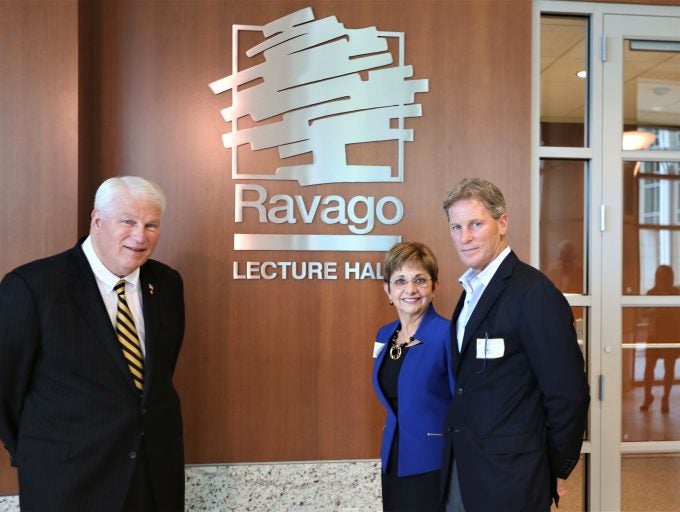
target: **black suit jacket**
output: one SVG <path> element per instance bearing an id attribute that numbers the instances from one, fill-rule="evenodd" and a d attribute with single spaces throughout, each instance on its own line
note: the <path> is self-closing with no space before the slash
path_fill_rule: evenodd
<path id="1" fill-rule="evenodd" d="M 141 267 L 140 278 L 145 326 L 145 385 L 142 397 L 135 389 L 93 274 L 81 247 L 77 246 L 61 254 L 24 265 L 7 274 L 0 285 L 0 436 L 18 470 L 22 511 L 119 511 L 123 504 L 143 439 L 157 503 L 162 510 L 184 510 L 184 488 L 183 432 L 179 398 L 171 382 L 184 333 L 183 285 L 179 273 L 164 264 L 151 260 Z"/>
<path id="2" fill-rule="evenodd" d="M 487 512 L 493 510 L 508 512 L 548 511 L 555 492 L 555 477 L 566 478 L 577 463 L 582 443 L 589 400 L 589 393 L 582 354 L 578 346 L 570 307 L 564 297 L 541 272 L 521 262 L 512 251 L 504 260 L 484 291 L 466 326 L 462 350 L 457 349 L 456 323 L 466 294 L 461 297 L 453 315 L 452 328 L 452 366 L 456 387 L 447 420 L 442 483 L 448 485 L 450 465 L 455 456 L 465 512 Z"/>

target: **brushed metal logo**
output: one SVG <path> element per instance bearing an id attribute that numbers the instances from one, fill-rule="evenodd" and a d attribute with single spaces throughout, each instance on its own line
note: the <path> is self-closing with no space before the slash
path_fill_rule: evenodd
<path id="1" fill-rule="evenodd" d="M 316 20 L 311 8 L 306 8 L 261 26 L 232 25 L 232 74 L 210 83 L 213 94 L 231 93 L 231 105 L 220 111 L 230 130 L 222 136 L 223 145 L 231 151 L 232 178 L 236 180 L 295 181 L 302 187 L 335 183 L 404 182 L 404 143 L 413 141 L 413 130 L 404 127 L 404 119 L 422 116 L 421 105 L 415 102 L 415 94 L 428 91 L 428 79 L 412 79 L 412 67 L 404 64 L 404 33 L 384 32 L 372 27 L 348 29 L 333 16 Z M 370 234 L 376 224 L 394 225 L 403 218 L 404 206 L 397 197 L 358 196 L 346 199 L 336 195 L 315 197 L 306 202 L 301 195 L 277 194 L 269 198 L 263 185 L 240 185 L 235 188 L 235 222 L 242 222 L 248 212 L 261 223 L 280 224 L 346 224 L 349 234 L 234 234 L 234 250 L 384 251 L 400 240 L 400 236 Z M 347 148 L 350 144 L 396 141 L 396 170 L 390 165 L 349 164 L 347 160 Z M 279 161 L 311 153 L 311 162 L 284 164 L 269 169 L 271 158 L 258 162 L 257 154 L 277 150 Z M 239 48 L 240 36 L 247 32 L 251 41 L 255 35 L 260 42 L 245 50 L 245 56 L 255 62 L 249 67 L 238 67 L 244 59 Z M 240 161 L 238 149 L 245 145 L 249 158 Z M 323 215 L 329 208 L 337 208 L 338 215 Z M 396 51 L 391 51 L 387 40 L 391 38 Z"/>

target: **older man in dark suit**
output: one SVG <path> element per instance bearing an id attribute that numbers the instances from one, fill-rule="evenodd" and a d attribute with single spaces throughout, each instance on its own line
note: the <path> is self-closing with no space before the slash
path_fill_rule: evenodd
<path id="1" fill-rule="evenodd" d="M 184 508 L 183 432 L 179 399 L 171 381 L 184 334 L 183 284 L 178 272 L 150 258 L 158 241 L 165 199 L 159 187 L 145 179 L 127 176 L 107 180 L 97 189 L 89 236 L 66 252 L 21 266 L 7 274 L 0 285 L 0 436 L 18 470 L 21 508 L 26 511 L 178 511 Z"/>
<path id="2" fill-rule="evenodd" d="M 452 323 L 452 366 L 456 387 L 447 418 L 442 478 L 447 512 L 549 512 L 553 498 L 556 502 L 564 491 L 562 480 L 568 476 L 578 461 L 589 403 L 589 393 L 581 352 L 577 343 L 571 310 L 565 298 L 542 273 L 519 260 L 507 243 L 508 216 L 502 192 L 490 182 L 479 179 L 467 179 L 455 184 L 443 203 L 455 249 L 468 270 L 459 278 L 464 291 L 454 311 Z"/>

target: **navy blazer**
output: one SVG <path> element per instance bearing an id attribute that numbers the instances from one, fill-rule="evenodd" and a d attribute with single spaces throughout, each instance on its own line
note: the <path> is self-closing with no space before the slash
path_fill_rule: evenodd
<path id="1" fill-rule="evenodd" d="M 455 456 L 463 501 L 466 512 L 486 512 L 497 509 L 506 512 L 549 511 L 552 497 L 556 498 L 555 477 L 566 478 L 578 461 L 586 422 L 589 394 L 582 353 L 578 346 L 571 308 L 562 294 L 540 271 L 521 262 L 512 251 L 503 261 L 483 293 L 466 326 L 460 353 L 456 339 L 456 324 L 465 296 L 464 292 L 453 314 L 452 329 L 452 368 L 457 383 L 447 420 L 442 479 L 444 489 L 448 485 L 450 465 Z"/>
<path id="2" fill-rule="evenodd" d="M 407 476 L 441 469 L 444 419 L 449 405 L 454 384 L 450 371 L 450 322 L 436 313 L 434 307 L 430 305 L 414 336 L 420 343 L 410 347 L 400 372 L 398 383 L 398 418 L 393 411 L 378 382 L 379 370 L 389 349 L 390 340 L 398 324 L 398 320 L 384 326 L 378 331 L 376 345 L 378 352 L 374 362 L 373 385 L 376 393 L 387 412 L 381 447 L 382 468 L 385 473 L 397 426 L 399 430 L 399 455 L 397 476 Z"/>
<path id="3" fill-rule="evenodd" d="M 85 510 L 104 512 L 121 510 L 135 466 L 135 460 L 143 439 L 156 501 L 161 510 L 184 510 L 184 472 L 182 423 L 179 398 L 171 382 L 184 334 L 183 282 L 176 270 L 150 259 L 140 269 L 145 329 L 145 381 L 143 397 L 136 391 L 92 271 L 79 244 L 66 252 L 24 265 L 7 274 L 0 284 L 0 436 L 18 470 L 21 509 L 34 511 Z"/>

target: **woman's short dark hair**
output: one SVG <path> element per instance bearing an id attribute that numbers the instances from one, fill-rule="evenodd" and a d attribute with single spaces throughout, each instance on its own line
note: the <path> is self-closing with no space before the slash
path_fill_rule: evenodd
<path id="1" fill-rule="evenodd" d="M 427 272 L 435 285 L 438 281 L 438 265 L 436 257 L 429 247 L 424 244 L 417 242 L 401 242 L 393 245 L 387 253 L 385 257 L 383 268 L 384 280 L 387 284 L 390 282 L 392 274 L 400 269 L 407 264 L 423 267 Z"/>

